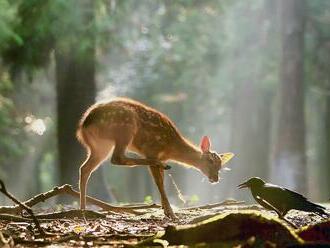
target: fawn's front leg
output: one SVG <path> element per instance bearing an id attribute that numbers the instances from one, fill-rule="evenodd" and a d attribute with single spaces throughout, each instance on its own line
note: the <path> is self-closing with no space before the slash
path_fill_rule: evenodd
<path id="1" fill-rule="evenodd" d="M 124 155 L 118 157 L 113 155 L 111 159 L 111 163 L 115 165 L 119 165 L 131 167 L 139 166 L 143 165 L 148 166 L 158 167 L 163 169 L 166 170 L 171 169 L 171 166 L 156 160 L 139 158 L 131 158 Z"/>
<path id="2" fill-rule="evenodd" d="M 161 196 L 161 199 L 162 207 L 164 211 L 165 215 L 172 219 L 177 219 L 177 218 L 172 209 L 168 200 L 164 187 L 164 170 L 161 168 L 153 167 L 149 167 L 150 171 L 157 186 Z"/>
<path id="3" fill-rule="evenodd" d="M 145 158 L 131 158 L 126 156 L 126 150 L 131 138 L 128 134 L 126 135 L 122 134 L 116 141 L 114 150 L 111 159 L 111 163 L 116 165 L 120 165 L 132 167 L 137 166 L 143 165 L 147 166 L 151 166 L 164 169 L 167 170 L 171 168 L 170 166 L 158 160 Z"/>

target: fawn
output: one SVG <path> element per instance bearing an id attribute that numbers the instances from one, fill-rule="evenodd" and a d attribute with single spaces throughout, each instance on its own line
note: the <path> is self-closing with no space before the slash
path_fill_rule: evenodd
<path id="1" fill-rule="evenodd" d="M 97 103 L 91 106 L 83 115 L 79 123 L 77 134 L 77 138 L 86 148 L 88 153 L 87 158 L 82 164 L 80 168 L 80 179 L 79 183 L 80 193 L 80 207 L 83 211 L 86 206 L 86 195 L 87 183 L 91 173 L 99 167 L 101 163 L 109 157 L 112 150 L 111 163 L 115 165 L 134 166 L 147 165 L 160 192 L 162 207 L 166 216 L 172 218 L 176 218 L 173 212 L 164 189 L 164 169 L 169 169 L 165 162 L 171 160 L 198 169 L 213 183 L 218 182 L 219 178 L 218 175 L 220 170 L 226 162 L 230 160 L 234 155 L 230 153 L 219 154 L 210 150 L 211 143 L 208 137 L 204 136 L 201 142 L 200 149 L 195 146 L 182 136 L 172 121 L 165 115 L 139 102 L 123 98 L 118 99 L 105 103 Z M 136 153 L 143 158 L 131 158 L 126 155 L 126 150 Z"/>

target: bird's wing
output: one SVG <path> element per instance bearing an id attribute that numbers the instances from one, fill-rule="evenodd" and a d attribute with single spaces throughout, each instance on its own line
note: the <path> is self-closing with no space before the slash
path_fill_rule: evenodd
<path id="1" fill-rule="evenodd" d="M 271 184 L 266 183 L 264 187 L 268 192 L 273 193 L 271 194 L 281 195 L 281 197 L 286 197 L 287 199 L 289 198 L 293 198 L 301 200 L 307 200 L 307 198 L 300 194 L 296 192 L 290 190 L 283 187 Z"/>
<path id="2" fill-rule="evenodd" d="M 261 196 L 256 195 L 255 198 L 258 203 L 265 208 L 269 210 L 272 210 L 279 214 L 280 211 L 275 207 L 273 206 L 268 202 L 260 197 Z"/>
<path id="3" fill-rule="evenodd" d="M 264 199 L 268 202 L 273 206 L 276 206 L 280 211 L 293 209 L 304 210 L 308 211 L 316 208 L 321 209 L 325 209 L 324 207 L 313 203 L 309 201 L 308 200 L 307 198 L 300 194 L 291 190 L 276 185 L 270 184 L 265 184 L 264 188 L 265 189 L 258 193 L 260 193 L 260 197 Z"/>
<path id="4" fill-rule="evenodd" d="M 283 188 L 285 193 L 287 197 L 291 198 L 295 198 L 293 199 L 301 201 L 306 201 L 307 199 L 306 197 L 294 191 L 284 188 Z"/>
<path id="5" fill-rule="evenodd" d="M 265 184 L 264 187 L 263 187 L 259 190 L 257 195 L 264 200 L 274 207 L 275 207 L 280 211 L 282 212 L 287 209 L 287 205 L 288 201 L 292 198 L 292 196 L 288 191 L 287 193 L 286 189 L 279 186 L 274 185 L 270 184 Z"/>
<path id="6" fill-rule="evenodd" d="M 290 208 L 300 210 L 309 212 L 313 212 L 318 213 L 322 215 L 326 215 L 325 211 L 323 211 L 327 209 L 325 207 L 314 203 L 308 200 L 307 198 L 300 194 L 296 192 L 286 189 L 285 190 L 286 195 L 287 193 L 288 202 L 289 203 L 287 203 Z"/>

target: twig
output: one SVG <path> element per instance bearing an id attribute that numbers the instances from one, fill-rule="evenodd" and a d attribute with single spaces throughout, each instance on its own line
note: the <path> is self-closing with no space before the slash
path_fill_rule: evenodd
<path id="1" fill-rule="evenodd" d="M 101 213 L 89 210 L 86 210 L 82 211 L 77 209 L 73 209 L 73 210 L 64 211 L 51 213 L 47 214 L 40 214 L 36 216 L 40 219 L 53 219 L 70 218 L 74 218 L 76 217 L 81 218 L 85 217 L 90 218 L 106 218 L 106 215 Z"/>
<path id="2" fill-rule="evenodd" d="M 170 178 L 172 182 L 172 183 L 174 186 L 177 192 L 178 197 L 182 202 L 184 206 L 186 203 L 186 201 L 183 195 L 178 186 L 174 180 L 174 179 L 170 173 L 168 173 L 168 175 Z"/>
<path id="3" fill-rule="evenodd" d="M 77 198 L 81 196 L 79 192 L 74 190 L 71 185 L 66 184 L 61 186 L 55 187 L 53 189 L 43 193 L 39 194 L 28 200 L 23 203 L 27 206 L 31 207 L 41 202 L 43 202 L 52 197 L 56 196 L 60 194 L 67 194 Z M 133 210 L 135 209 L 141 209 L 137 207 L 116 207 L 106 203 L 100 200 L 87 196 L 86 199 L 88 203 L 93 204 L 97 206 L 106 211 L 120 212 L 124 212 L 134 214 L 140 214 L 137 212 Z M 22 205 L 17 205 L 15 206 L 10 206 L 0 207 L 0 213 L 6 213 L 15 214 L 19 213 L 22 209 Z M 149 208 L 148 206 L 145 208 Z"/>
<path id="4" fill-rule="evenodd" d="M 80 197 L 80 193 L 79 192 L 74 190 L 71 185 L 67 184 L 63 184 L 65 185 L 55 187 L 51 190 L 44 193 L 38 195 L 32 198 L 25 202 L 28 206 L 33 206 L 50 198 L 57 195 L 62 194 L 66 194 L 70 195 L 74 197 Z M 114 211 L 119 210 L 115 207 L 104 202 L 88 196 L 87 197 L 86 199 L 88 203 L 91 203 L 98 206 L 104 210 L 109 211 Z M 130 212 L 129 209 L 128 212 Z"/>
<path id="5" fill-rule="evenodd" d="M 53 189 L 43 193 L 37 195 L 24 202 L 25 205 L 29 207 L 31 207 L 41 202 L 45 202 L 46 200 L 50 198 L 58 195 L 67 191 L 66 187 L 70 187 L 72 186 L 66 184 L 59 187 L 54 187 Z M 0 207 L 0 212 L 3 213 L 9 213 L 16 214 L 20 212 L 21 212 L 22 208 L 20 205 L 15 205 L 17 206 L 6 206 Z"/>
<path id="6" fill-rule="evenodd" d="M 136 210 L 143 209 L 157 208 L 161 208 L 162 207 L 158 204 L 154 203 L 150 204 L 140 203 L 135 203 L 133 204 L 128 204 L 122 205 L 122 207 Z"/>
<path id="7" fill-rule="evenodd" d="M 10 221 L 15 222 L 26 222 L 31 220 L 31 219 L 15 215 L 7 214 L 0 214 L 0 220 Z"/>
<path id="8" fill-rule="evenodd" d="M 78 240 L 80 236 L 79 234 L 74 233 L 71 233 L 64 235 L 56 239 L 50 240 L 27 240 L 20 237 L 14 237 L 13 239 L 16 244 L 20 244 L 29 245 L 29 246 L 33 245 L 38 247 L 53 244 L 57 244 L 66 242 L 72 240 Z"/>
<path id="9" fill-rule="evenodd" d="M 48 191 L 37 195 L 24 202 L 25 205 L 29 207 L 31 207 L 41 202 L 45 202 L 46 200 L 50 198 L 66 192 L 67 191 L 66 187 L 70 187 L 72 186 L 66 184 L 59 187 L 55 187 L 51 190 Z M 20 212 L 21 212 L 22 208 L 20 205 L 15 205 L 17 206 L 4 206 L 0 207 L 0 212 L 3 213 L 7 213 L 16 214 Z"/>
<path id="10" fill-rule="evenodd" d="M 116 207 L 97 199 L 87 196 L 86 199 L 87 202 L 95 205 L 100 207 L 101 208 L 106 211 L 123 212 L 134 214 L 139 214 L 139 213 L 130 208 L 120 207 Z M 63 188 L 64 192 L 72 196 L 76 197 L 80 197 L 80 193 L 72 188 L 72 186 L 67 184 L 62 186 L 65 188 Z"/>
<path id="11" fill-rule="evenodd" d="M 18 205 L 16 206 L 0 206 L 0 213 L 3 214 L 17 214 L 21 212 L 21 210 L 19 206 Z"/>
<path id="12" fill-rule="evenodd" d="M 218 203 L 213 204 L 209 204 L 193 207 L 184 208 L 182 209 L 187 210 L 204 209 L 210 209 L 222 206 L 235 205 L 243 204 L 246 202 L 242 201 L 231 200 L 229 201 L 230 200 L 225 200 L 225 201 Z"/>
<path id="13" fill-rule="evenodd" d="M 44 231 L 40 225 L 39 221 L 38 220 L 35 216 L 31 208 L 27 206 L 23 203 L 16 199 L 12 194 L 7 191 L 4 183 L 1 179 L 0 182 L 0 191 L 4 194 L 14 202 L 19 205 L 22 209 L 24 209 L 31 215 L 32 219 L 36 226 L 41 236 L 42 235 L 46 235 L 45 231 Z"/>
<path id="14" fill-rule="evenodd" d="M 15 244 L 23 244 L 31 246 L 39 247 L 52 244 L 53 243 L 49 240 L 28 240 L 18 237 L 14 237 L 13 239 Z"/>
<path id="15" fill-rule="evenodd" d="M 59 187 L 54 187 L 53 189 L 43 193 L 37 195 L 24 202 L 27 206 L 31 207 L 41 202 L 45 202 L 46 200 L 50 198 L 58 195 L 62 193 L 65 193 L 66 189 L 66 187 L 70 187 L 70 185 L 66 184 Z"/>
<path id="16" fill-rule="evenodd" d="M 81 237 L 86 241 L 89 241 L 98 240 L 102 238 L 106 239 L 121 240 L 125 240 L 134 239 L 141 240 L 147 238 L 153 237 L 155 235 L 153 234 L 136 234 L 138 235 L 130 234 L 120 234 L 96 235 L 92 235 L 88 234 Z"/>
<path id="17" fill-rule="evenodd" d="M 4 213 L 6 215 L 0 215 L 0 219 L 12 219 L 13 221 L 19 221 L 16 216 L 16 220 L 14 216 L 8 214 L 18 214 L 24 209 L 23 204 L 24 205 L 30 208 L 38 203 L 43 202 L 52 197 L 56 196 L 60 194 L 67 194 L 77 198 L 80 197 L 79 192 L 74 190 L 71 185 L 66 184 L 64 185 L 55 187 L 51 190 L 37 195 L 24 202 L 24 203 L 13 206 L 6 206 L 0 207 L 0 213 Z M 93 204 L 99 207 L 105 211 L 109 211 L 123 213 L 123 212 L 137 215 L 144 214 L 136 211 L 135 210 L 155 208 L 159 208 L 162 206 L 155 204 L 136 204 L 126 205 L 119 207 L 111 205 L 102 201 L 89 196 L 87 196 L 86 199 L 88 203 Z M 47 215 L 43 215 L 38 216 L 39 219 L 44 217 L 47 218 L 55 218 L 55 216 L 59 216 L 59 218 L 63 217 L 67 217 L 71 215 L 71 214 L 62 212 L 63 213 L 56 213 Z M 81 216 L 77 213 L 74 213 L 72 212 L 72 215 Z M 101 213 L 99 217 L 103 216 Z"/>

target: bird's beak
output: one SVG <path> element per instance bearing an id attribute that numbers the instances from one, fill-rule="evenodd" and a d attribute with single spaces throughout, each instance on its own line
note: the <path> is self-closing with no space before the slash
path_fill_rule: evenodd
<path id="1" fill-rule="evenodd" d="M 249 187 L 246 182 L 243 183 L 238 185 L 237 187 L 240 189 Z"/>

